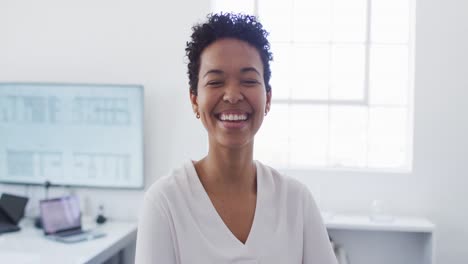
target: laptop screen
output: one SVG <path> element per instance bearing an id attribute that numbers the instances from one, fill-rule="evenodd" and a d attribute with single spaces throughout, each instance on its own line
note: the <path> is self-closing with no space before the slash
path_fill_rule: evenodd
<path id="1" fill-rule="evenodd" d="M 58 198 L 45 200 L 40 201 L 40 212 L 42 224 L 44 231 L 47 235 L 56 233 L 62 231 L 81 228 L 81 217 L 79 203 L 77 196 L 66 196 Z"/>
<path id="2" fill-rule="evenodd" d="M 12 223 L 16 225 L 24 215 L 24 210 L 28 201 L 28 198 L 26 197 L 3 193 L 0 198 L 0 210 L 2 210 L 6 215 Z"/>

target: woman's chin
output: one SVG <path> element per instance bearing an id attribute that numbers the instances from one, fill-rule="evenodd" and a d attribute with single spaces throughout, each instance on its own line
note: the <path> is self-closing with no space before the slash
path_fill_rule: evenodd
<path id="1" fill-rule="evenodd" d="M 223 147 L 225 148 L 234 149 L 239 149 L 251 147 L 253 150 L 253 142 L 254 141 L 243 138 L 242 140 L 241 138 L 237 139 L 233 138 L 228 138 L 230 139 L 224 139 L 218 140 L 218 144 Z"/>

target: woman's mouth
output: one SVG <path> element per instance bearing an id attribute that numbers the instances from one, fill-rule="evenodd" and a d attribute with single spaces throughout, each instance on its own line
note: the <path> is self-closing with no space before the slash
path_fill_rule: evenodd
<path id="1" fill-rule="evenodd" d="M 240 114 L 225 113 L 221 113 L 216 117 L 221 121 L 226 121 L 230 122 L 243 121 L 247 120 L 249 117 L 250 116 L 246 113 Z"/>
<path id="2" fill-rule="evenodd" d="M 216 115 L 216 117 L 221 123 L 224 128 L 229 129 L 239 129 L 243 128 L 248 125 L 246 121 L 250 118 L 250 114 L 246 113 L 229 113 L 225 112 L 227 113 L 221 113 Z"/>

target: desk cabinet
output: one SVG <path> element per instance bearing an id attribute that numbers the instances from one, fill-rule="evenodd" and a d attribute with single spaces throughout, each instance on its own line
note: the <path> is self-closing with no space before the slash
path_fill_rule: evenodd
<path id="1" fill-rule="evenodd" d="M 374 222 L 370 220 L 368 216 L 357 216 L 336 215 L 332 216 L 325 216 L 324 220 L 329 234 L 335 243 L 343 248 L 347 254 L 348 264 L 434 264 L 434 242 L 435 228 L 433 224 L 426 219 L 397 217 L 392 222 Z"/>

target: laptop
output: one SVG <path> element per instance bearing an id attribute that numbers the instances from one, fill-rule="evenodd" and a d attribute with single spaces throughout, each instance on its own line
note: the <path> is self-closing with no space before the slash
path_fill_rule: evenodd
<path id="1" fill-rule="evenodd" d="M 21 220 L 24 215 L 24 210 L 29 199 L 26 197 L 3 193 L 0 198 L 0 234 L 10 232 L 18 231 L 21 229 L 18 225 L 19 221 Z"/>
<path id="2" fill-rule="evenodd" d="M 95 230 L 82 230 L 81 214 L 78 197 L 73 195 L 51 199 L 43 200 L 40 201 L 40 216 L 45 236 L 50 239 L 66 243 L 71 243 L 93 239 L 105 236 L 105 233 Z"/>

